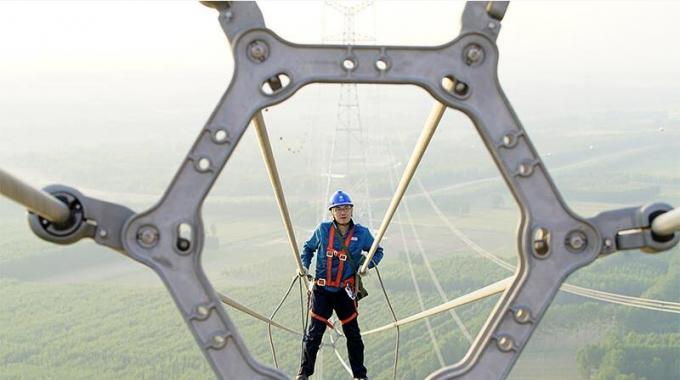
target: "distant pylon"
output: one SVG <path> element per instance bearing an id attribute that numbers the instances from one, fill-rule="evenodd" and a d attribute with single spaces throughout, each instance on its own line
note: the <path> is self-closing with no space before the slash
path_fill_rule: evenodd
<path id="1" fill-rule="evenodd" d="M 358 97 L 357 84 L 341 84 L 338 103 L 335 129 L 329 159 L 325 199 L 329 198 L 331 192 L 341 188 L 349 192 L 355 204 L 355 217 L 372 229 L 373 220 L 370 204 L 370 191 L 367 173 L 367 158 L 366 135 L 361 119 L 361 112 Z M 324 43 L 337 43 L 353 45 L 359 41 L 367 44 L 376 42 L 373 36 L 357 34 L 355 29 L 356 15 L 372 7 L 373 1 L 346 2 L 336 1 L 326 1 L 325 5 L 340 13 L 343 18 L 343 30 L 341 34 L 325 34 L 323 39 Z"/>

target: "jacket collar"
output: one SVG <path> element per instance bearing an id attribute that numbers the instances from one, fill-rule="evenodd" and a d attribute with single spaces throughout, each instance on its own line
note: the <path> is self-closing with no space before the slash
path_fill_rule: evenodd
<path id="1" fill-rule="evenodd" d="M 339 225 L 338 224 L 336 220 L 335 219 L 331 222 L 334 226 L 336 231 L 340 234 L 344 236 L 340 231 Z M 355 224 L 352 219 L 350 219 L 348 227 L 348 231 L 352 229 L 355 225 Z"/>

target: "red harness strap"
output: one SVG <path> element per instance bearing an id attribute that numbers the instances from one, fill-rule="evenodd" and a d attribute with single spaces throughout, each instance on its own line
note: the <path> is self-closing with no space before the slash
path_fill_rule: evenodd
<path id="1" fill-rule="evenodd" d="M 350 322 L 355 319 L 358 315 L 359 314 L 355 311 L 354 313 L 347 318 L 343 320 L 340 321 L 342 325 L 346 324 L 346 323 Z"/>
<path id="2" fill-rule="evenodd" d="M 320 321 L 327 325 L 329 328 L 334 329 L 334 326 L 328 320 L 328 319 L 322 317 L 315 313 L 310 309 L 310 313 L 311 317 Z"/>
<path id="3" fill-rule="evenodd" d="M 334 224 L 331 224 L 329 235 L 329 240 L 326 253 L 327 259 L 326 272 L 326 286 L 341 287 L 342 278 L 344 270 L 344 264 L 348 257 L 349 252 L 342 250 L 338 252 L 334 248 L 335 229 Z M 332 269 L 333 257 L 337 256 L 340 261 L 338 267 L 335 281 L 332 280 Z M 349 246 L 353 233 L 354 228 L 351 228 L 345 240 L 344 245 L 349 251 Z"/>

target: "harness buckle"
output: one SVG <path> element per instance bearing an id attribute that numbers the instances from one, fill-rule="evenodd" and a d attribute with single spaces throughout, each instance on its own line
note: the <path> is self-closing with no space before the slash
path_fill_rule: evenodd
<path id="1" fill-rule="evenodd" d="M 343 253 L 339 255 L 338 254 L 338 259 L 341 261 L 346 261 L 347 259 L 347 255 Z"/>
<path id="2" fill-rule="evenodd" d="M 319 279 L 315 282 L 317 282 L 317 285 L 322 286 L 326 286 L 326 279 Z"/>
<path id="3" fill-rule="evenodd" d="M 332 250 L 331 251 L 330 249 L 326 251 L 326 257 L 332 258 L 336 253 L 336 251 Z"/>
<path id="4" fill-rule="evenodd" d="M 345 286 L 344 289 L 350 299 L 355 300 L 356 298 L 356 294 L 348 282 Z"/>

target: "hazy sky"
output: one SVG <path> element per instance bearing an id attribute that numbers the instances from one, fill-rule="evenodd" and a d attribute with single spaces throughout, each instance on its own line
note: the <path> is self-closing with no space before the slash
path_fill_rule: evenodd
<path id="1" fill-rule="evenodd" d="M 93 70 L 93 66 L 108 68 L 135 66 L 172 68 L 224 60 L 226 42 L 215 18 L 217 12 L 194 2 L 10 2 L 0 2 L 0 24 L 3 76 L 8 75 L 7 70 L 27 71 L 38 70 Z M 542 51 L 549 46 L 552 58 L 574 58 L 560 63 L 560 68 L 567 69 L 586 64 L 596 70 L 608 66 L 616 72 L 623 72 L 641 60 L 654 65 L 648 80 L 659 79 L 659 72 L 678 65 L 680 53 L 675 47 L 674 38 L 679 36 L 675 23 L 680 6 L 678 2 L 513 2 L 508 10 L 499 41 L 502 51 L 512 57 Z M 463 2 L 396 1 L 392 2 L 379 2 L 358 17 L 358 31 L 374 32 L 378 44 L 437 45 L 451 40 L 458 33 Z M 267 25 L 281 35 L 295 42 L 319 43 L 323 33 L 337 23 L 336 13 L 319 2 L 277 2 L 260 2 Z M 548 56 L 539 56 L 532 59 L 556 63 Z M 514 66 L 521 67 L 520 62 L 515 61 Z"/>
<path id="2" fill-rule="evenodd" d="M 82 143 L 103 144 L 110 140 L 192 141 L 227 86 L 233 66 L 228 43 L 217 21 L 217 11 L 192 2 L 0 2 L 0 148 L 5 156 L 31 148 L 44 152 L 46 145 Z M 510 4 L 499 38 L 501 83 L 522 120 L 548 115 L 612 108 L 639 109 L 659 108 L 671 116 L 680 113 L 680 31 L 677 26 L 680 2 L 515 2 Z M 458 35 L 463 2 L 379 2 L 358 17 L 357 32 L 376 36 L 376 44 L 439 45 Z M 340 25 L 338 14 L 319 2 L 276 2 L 260 3 L 268 27 L 293 42 L 318 43 Z M 182 121 L 192 127 L 179 129 L 174 124 Z M 424 99 L 425 107 L 432 100 Z"/>

